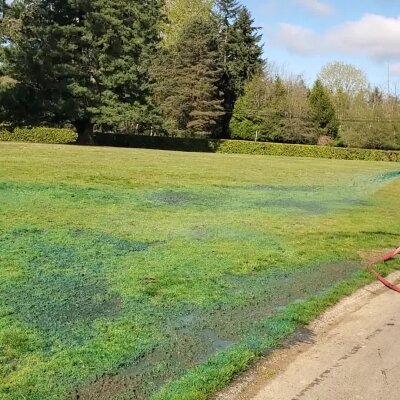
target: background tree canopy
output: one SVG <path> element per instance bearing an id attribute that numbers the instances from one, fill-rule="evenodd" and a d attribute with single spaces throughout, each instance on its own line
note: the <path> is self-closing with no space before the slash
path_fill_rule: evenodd
<path id="1" fill-rule="evenodd" d="M 148 74 L 148 65 L 155 52 L 159 34 L 157 27 L 159 16 L 159 5 L 157 1 L 85 0 L 72 1 L 64 0 L 50 0 L 30 1 L 24 0 L 11 6 L 11 14 L 18 22 L 18 29 L 10 35 L 4 48 L 4 73 L 17 81 L 12 94 L 18 97 L 17 107 L 13 111 L 13 119 L 25 124 L 42 123 L 50 123 L 59 124 L 67 122 L 75 126 L 81 141 L 89 141 L 94 124 L 117 127 L 129 120 L 145 123 L 151 116 L 153 110 L 149 101 L 150 89 Z"/>
<path id="2" fill-rule="evenodd" d="M 369 86 L 364 71 L 336 60 L 323 67 L 316 82 L 308 88 L 300 76 L 288 76 L 274 71 L 263 59 L 262 37 L 249 11 L 237 0 L 42 0 L 16 0 L 11 3 L 2 3 L 0 30 L 0 116 L 2 123 L 10 127 L 43 125 L 53 127 L 74 126 L 81 143 L 91 143 L 93 131 L 137 134 L 248 139 L 294 143 L 326 143 L 347 146 L 400 149 L 400 102 L 398 97 Z"/>

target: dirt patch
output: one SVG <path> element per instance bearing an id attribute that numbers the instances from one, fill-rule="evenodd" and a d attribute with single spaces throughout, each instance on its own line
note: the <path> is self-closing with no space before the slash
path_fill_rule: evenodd
<path id="1" fill-rule="evenodd" d="M 171 330 L 170 328 L 165 328 L 166 335 L 171 335 L 172 340 L 152 349 L 131 365 L 113 373 L 103 375 L 92 382 L 79 388 L 71 394 L 70 399 L 75 400 L 108 400 L 116 398 L 120 400 L 147 399 L 168 380 L 179 375 L 192 366 L 206 361 L 209 356 L 226 347 L 230 342 L 219 340 L 212 331 L 195 332 Z"/>
<path id="2" fill-rule="evenodd" d="M 360 257 L 362 261 L 362 265 L 365 267 L 369 265 L 376 260 L 381 258 L 382 256 L 387 255 L 391 250 L 392 252 L 393 248 L 389 248 L 385 249 L 367 250 L 360 251 L 357 253 Z"/>
<path id="3" fill-rule="evenodd" d="M 335 283 L 351 277 L 354 273 L 360 269 L 360 264 L 355 262 L 341 261 L 339 262 L 312 266 L 305 268 L 295 268 L 288 270 L 277 268 L 265 273 L 260 272 L 245 276 L 227 276 L 226 280 L 230 283 L 232 291 L 239 297 L 243 298 L 242 304 L 232 309 L 227 308 L 213 317 L 216 328 L 224 335 L 237 339 L 252 331 L 256 322 L 270 317 L 290 303 L 299 301 L 321 292 Z M 225 313 L 228 317 L 232 316 L 232 324 L 226 324 Z M 247 294 L 249 286 L 252 288 L 251 294 Z M 243 329 L 248 325 L 250 329 Z"/>

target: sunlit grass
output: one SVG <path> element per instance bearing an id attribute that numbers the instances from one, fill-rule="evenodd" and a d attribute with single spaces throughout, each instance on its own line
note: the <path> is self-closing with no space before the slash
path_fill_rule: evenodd
<path id="1" fill-rule="evenodd" d="M 177 398 L 205 398 L 256 356 L 277 343 L 300 323 L 307 322 L 327 306 L 369 279 L 361 269 L 359 251 L 399 246 L 400 237 L 398 202 L 400 194 L 400 168 L 397 164 L 235 155 L 179 153 L 142 150 L 0 143 L 0 398 L 8 400 L 25 399 L 33 400 L 75 398 L 86 399 Z M 171 384 L 160 390 L 171 379 Z"/>

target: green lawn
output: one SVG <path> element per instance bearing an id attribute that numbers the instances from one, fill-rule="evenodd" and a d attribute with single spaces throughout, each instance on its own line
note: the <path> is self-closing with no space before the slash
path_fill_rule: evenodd
<path id="1" fill-rule="evenodd" d="M 341 296 L 369 279 L 361 269 L 360 252 L 398 246 L 400 241 L 400 168 L 399 164 L 255 156 L 162 152 L 158 151 L 47 145 L 0 143 L 0 398 L 5 400 L 90 399 L 203 399 L 256 356 L 277 343 L 300 323 L 307 321 Z M 395 260 L 390 267 L 400 266 Z"/>

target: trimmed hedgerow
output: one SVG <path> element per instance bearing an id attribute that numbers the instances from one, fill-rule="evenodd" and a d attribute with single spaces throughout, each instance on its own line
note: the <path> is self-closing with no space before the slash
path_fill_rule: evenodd
<path id="1" fill-rule="evenodd" d="M 66 144 L 69 143 L 74 143 L 77 138 L 77 134 L 73 130 L 69 129 L 52 128 L 44 127 L 36 127 L 34 128 L 17 128 L 12 132 L 4 130 L 0 132 L 0 141 L 30 142 L 41 143 Z"/>
<path id="2" fill-rule="evenodd" d="M 353 160 L 380 161 L 385 161 L 400 162 L 400 151 L 390 151 L 350 148 L 344 148 L 323 146 L 319 146 L 292 144 L 266 143 L 267 142 L 260 143 L 245 141 L 222 140 L 218 144 L 216 151 L 220 153 L 236 153 L 243 154 L 266 155 L 282 156 L 303 157 L 338 159 Z"/>
<path id="3" fill-rule="evenodd" d="M 103 146 L 142 148 L 166 150 L 196 152 L 207 152 L 281 156 L 337 159 L 352 160 L 383 161 L 400 162 L 400 151 L 392 151 L 324 146 L 245 141 L 239 140 L 224 140 L 168 137 L 142 136 L 136 135 L 114 134 L 96 134 L 95 139 L 95 144 Z M 66 144 L 76 142 L 77 136 L 73 130 L 41 127 L 36 128 L 17 128 L 12 132 L 0 129 L 0 141 L 20 141 L 42 143 Z"/>
<path id="4" fill-rule="evenodd" d="M 214 148 L 217 141 L 213 140 L 194 138 L 167 137 L 165 136 L 147 136 L 122 134 L 102 133 L 97 133 L 94 138 L 95 144 L 102 146 L 141 148 L 178 151 L 195 152 L 214 152 Z"/>
<path id="5" fill-rule="evenodd" d="M 266 142 L 256 142 L 236 140 L 223 140 L 201 139 L 183 138 L 142 136 L 115 134 L 97 134 L 95 138 L 95 143 L 99 145 L 108 146 L 127 147 L 182 151 L 201 152 L 231 153 L 261 155 L 323 158 L 353 160 L 380 161 L 385 161 L 400 162 L 400 151 L 390 151 L 350 148 L 344 148 L 325 146 L 274 143 Z"/>

